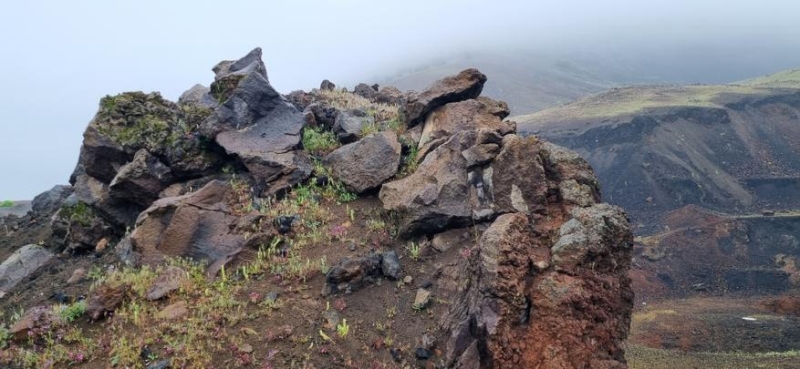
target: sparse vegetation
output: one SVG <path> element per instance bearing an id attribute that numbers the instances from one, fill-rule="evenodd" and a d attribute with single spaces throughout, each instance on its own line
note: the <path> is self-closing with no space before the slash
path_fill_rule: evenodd
<path id="1" fill-rule="evenodd" d="M 75 203 L 77 204 L 62 207 L 59 213 L 60 217 L 67 219 L 80 225 L 86 227 L 88 227 L 91 223 L 92 218 L 95 216 L 94 211 L 86 203 L 80 202 Z"/>
<path id="2" fill-rule="evenodd" d="M 409 152 L 404 156 L 402 161 L 400 170 L 398 172 L 397 177 L 400 178 L 407 176 L 415 172 L 419 165 L 418 160 L 419 148 L 415 145 L 410 145 Z"/>
<path id="3" fill-rule="evenodd" d="M 418 243 L 414 242 L 410 242 L 408 246 L 407 245 L 407 250 L 410 258 L 415 261 L 417 261 L 420 259 L 421 251 L 421 247 Z"/>
<path id="4" fill-rule="evenodd" d="M 350 326 L 347 324 L 347 320 L 343 319 L 341 323 L 336 326 L 338 336 L 343 339 L 347 338 L 348 335 L 350 330 Z"/>
<path id="5" fill-rule="evenodd" d="M 79 301 L 74 303 L 67 306 L 62 307 L 59 312 L 61 318 L 68 322 L 72 322 L 83 315 L 86 310 L 86 305 L 85 301 Z"/>
<path id="6" fill-rule="evenodd" d="M 15 204 L 13 201 L 9 200 L 5 200 L 0 202 L 0 208 L 9 208 L 14 206 Z"/>
<path id="7" fill-rule="evenodd" d="M 338 148 L 340 145 L 334 133 L 330 131 L 323 130 L 320 128 L 304 128 L 302 135 L 302 144 L 304 149 L 310 153 L 317 155 L 324 155 Z"/>
<path id="8" fill-rule="evenodd" d="M 319 92 L 319 98 L 323 101 L 340 110 L 359 109 L 365 110 L 369 114 L 374 117 L 376 122 L 392 121 L 399 118 L 399 106 L 379 103 L 374 103 L 367 99 L 361 96 L 341 90 L 336 90 L 330 91 L 324 90 Z"/>

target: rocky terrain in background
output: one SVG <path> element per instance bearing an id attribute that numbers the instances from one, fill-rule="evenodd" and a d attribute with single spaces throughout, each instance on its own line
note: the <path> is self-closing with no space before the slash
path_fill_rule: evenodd
<path id="1" fill-rule="evenodd" d="M 519 136 L 505 103 L 480 96 L 487 77 L 476 69 L 466 69 L 415 93 L 361 83 L 350 93 L 325 80 L 317 90 L 281 95 L 271 87 L 259 48 L 238 60 L 218 63 L 210 88 L 198 84 L 172 103 L 156 93 L 131 92 L 103 98 L 97 114 L 88 126 L 70 186 L 58 186 L 34 199 L 29 214 L 4 218 L 13 230 L 0 238 L 4 261 L 0 268 L 2 321 L 0 362 L 16 367 L 225 367 L 626 368 L 624 342 L 628 334 L 634 297 L 629 276 L 633 236 L 623 209 L 601 203 L 599 183 L 590 165 L 576 153 L 534 137 Z"/>

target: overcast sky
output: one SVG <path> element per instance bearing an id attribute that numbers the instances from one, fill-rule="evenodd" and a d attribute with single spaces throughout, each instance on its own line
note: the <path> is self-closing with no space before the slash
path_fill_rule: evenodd
<path id="1" fill-rule="evenodd" d="M 234 59 L 261 45 L 271 82 L 282 92 L 316 87 L 324 77 L 341 84 L 367 79 L 455 51 L 506 47 L 547 49 L 596 48 L 627 52 L 667 50 L 672 45 L 742 47 L 762 41 L 798 50 L 800 2 L 790 1 L 525 1 L 414 0 L 392 1 L 365 0 L 217 1 L 55 1 L 6 1 L 0 26 L 0 133 L 0 199 L 28 199 L 58 183 L 66 183 L 76 162 L 84 128 L 95 113 L 100 97 L 130 90 L 159 91 L 167 98 L 176 99 L 182 91 L 199 82 L 207 85 L 213 78 L 210 68 L 222 59 Z"/>

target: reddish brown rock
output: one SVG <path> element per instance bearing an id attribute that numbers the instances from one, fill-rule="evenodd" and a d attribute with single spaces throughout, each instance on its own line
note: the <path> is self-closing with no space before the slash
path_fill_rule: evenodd
<path id="1" fill-rule="evenodd" d="M 625 214 L 619 208 L 601 204 L 585 208 L 575 207 L 566 214 L 558 207 L 547 209 L 555 221 L 531 223 L 527 214 L 515 213 L 502 215 L 484 232 L 473 255 L 468 262 L 447 272 L 450 282 L 445 284 L 457 298 L 441 321 L 443 330 L 451 333 L 446 345 L 447 360 L 457 367 L 476 367 L 476 352 L 471 348 L 477 345 L 480 367 L 563 368 L 626 368 L 623 343 L 628 334 L 633 298 L 628 276 L 632 236 Z M 558 237 L 535 237 L 534 234 L 553 235 Z"/>
<path id="2" fill-rule="evenodd" d="M 448 103 L 461 101 L 478 97 L 482 91 L 483 86 L 487 79 L 486 76 L 476 69 L 467 69 L 454 76 L 447 77 L 436 82 L 430 86 L 420 94 L 410 94 L 405 105 L 406 117 L 409 123 L 408 126 L 412 127 L 424 121 L 428 113 L 439 107 Z"/>
<path id="3" fill-rule="evenodd" d="M 130 290 L 130 286 L 126 285 L 114 286 L 106 285 L 102 285 L 97 289 L 93 293 L 87 301 L 86 308 L 86 314 L 93 320 L 97 320 L 105 317 L 110 313 L 114 312 L 128 297 Z"/>

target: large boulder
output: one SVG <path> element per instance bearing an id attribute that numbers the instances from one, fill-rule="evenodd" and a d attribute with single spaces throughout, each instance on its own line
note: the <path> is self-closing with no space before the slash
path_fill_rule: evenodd
<path id="1" fill-rule="evenodd" d="M 454 76 L 451 76 L 437 81 L 421 93 L 408 96 L 405 106 L 406 118 L 408 122 L 408 126 L 412 127 L 424 121 L 428 113 L 439 107 L 451 102 L 461 101 L 478 97 L 482 91 L 484 84 L 487 80 L 486 76 L 476 69 L 467 69 Z"/>
<path id="2" fill-rule="evenodd" d="M 361 193 L 378 187 L 384 182 L 396 174 L 401 160 L 401 146 L 395 133 L 390 131 L 385 131 L 372 134 L 354 143 L 342 146 L 326 156 L 323 161 L 326 166 L 330 168 L 333 177 L 343 182 L 350 191 Z"/>
<path id="3" fill-rule="evenodd" d="M 197 105 L 178 105 L 162 98 L 158 93 L 130 92 L 101 98 L 100 109 L 86 129 L 78 163 L 70 179 L 79 200 L 96 208 L 100 214 L 120 230 L 132 225 L 136 215 L 156 199 L 159 191 L 173 182 L 203 176 L 213 172 L 220 164 L 221 158 L 197 132 L 197 126 L 211 113 L 210 109 Z"/>
<path id="4" fill-rule="evenodd" d="M 544 210 L 555 221 L 534 223 L 530 216 L 520 213 L 511 213 L 499 216 L 483 234 L 467 260 L 446 268 L 441 285 L 449 288 L 455 299 L 440 322 L 444 331 L 449 332 L 445 348 L 446 361 L 455 367 L 596 368 L 625 368 L 624 341 L 627 336 L 633 301 L 633 295 L 627 275 L 632 245 L 632 234 L 624 211 L 602 203 L 587 208 L 575 207 L 566 213 L 559 207 L 550 207 Z M 537 237 L 533 234 L 553 235 L 555 237 Z"/>
<path id="5" fill-rule="evenodd" d="M 385 210 L 398 212 L 402 216 L 401 235 L 410 236 L 416 233 L 436 233 L 449 227 L 467 224 L 472 215 L 472 209 L 475 204 L 470 199 L 471 186 L 468 180 L 466 161 L 460 152 L 475 144 L 475 132 L 463 131 L 455 135 L 446 142 L 438 147 L 424 159 L 415 172 L 404 178 L 383 184 L 379 196 Z"/>
<path id="6" fill-rule="evenodd" d="M 228 206 L 234 199 L 230 185 L 221 181 L 213 181 L 197 191 L 186 195 L 160 199 L 140 215 L 136 222 L 136 227 L 130 235 L 131 246 L 138 255 L 134 258 L 145 264 L 155 265 L 163 261 L 164 257 L 190 257 L 196 260 L 207 260 L 212 264 L 230 257 L 238 253 L 244 244 L 243 236 L 233 233 L 231 225 L 236 223 L 237 217 L 232 214 Z"/>
<path id="7" fill-rule="evenodd" d="M 32 275 L 41 267 L 48 263 L 54 257 L 53 253 L 38 245 L 27 245 L 22 247 L 9 256 L 0 266 L 0 294 L 7 292 L 19 283 Z"/>
<path id="8" fill-rule="evenodd" d="M 310 161 L 298 149 L 304 124 L 303 115 L 270 85 L 265 68 L 261 59 L 261 48 L 256 48 L 240 60 L 222 62 L 213 69 L 217 74 L 211 88 L 213 96 L 222 103 L 203 124 L 201 130 L 204 135 L 211 137 L 229 154 L 238 157 L 254 177 L 266 187 L 268 193 L 275 193 L 284 190 L 308 177 L 311 172 Z"/>

